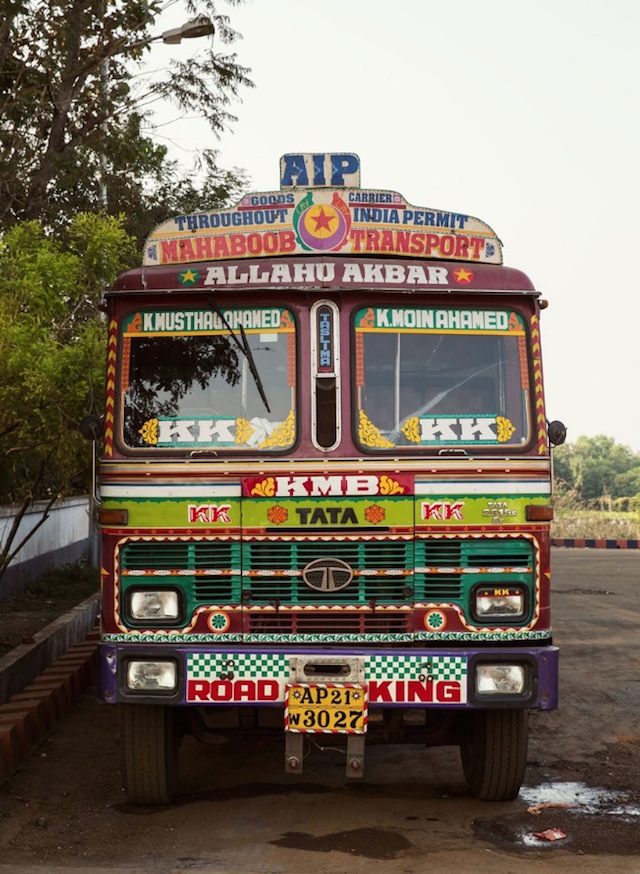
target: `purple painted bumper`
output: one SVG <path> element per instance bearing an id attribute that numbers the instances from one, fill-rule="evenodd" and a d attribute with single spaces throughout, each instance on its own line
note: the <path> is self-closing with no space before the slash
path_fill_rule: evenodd
<path id="1" fill-rule="evenodd" d="M 288 684 L 326 684 L 356 683 L 366 685 L 370 707 L 412 707 L 468 709 L 487 708 L 516 708 L 552 710 L 558 707 L 558 648 L 551 646 L 516 648 L 363 649 L 358 647 L 322 648 L 286 646 L 279 648 L 230 646 L 217 648 L 158 643 L 150 644 L 102 643 L 99 648 L 99 695 L 105 703 L 136 702 L 202 706 L 241 705 L 284 706 Z"/>

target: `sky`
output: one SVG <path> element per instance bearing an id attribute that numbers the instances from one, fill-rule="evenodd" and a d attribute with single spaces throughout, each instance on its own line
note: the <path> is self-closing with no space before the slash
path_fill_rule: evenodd
<path id="1" fill-rule="evenodd" d="M 256 88 L 242 91 L 242 101 L 230 107 L 238 121 L 217 141 L 202 118 L 177 118 L 174 110 L 161 110 L 158 137 L 188 170 L 199 147 L 218 148 L 221 167 L 245 169 L 254 192 L 279 189 L 279 157 L 288 152 L 355 152 L 361 159 L 361 187 L 399 191 L 414 206 L 469 214 L 489 223 L 504 244 L 504 264 L 524 271 L 549 303 L 541 319 L 548 419 L 561 419 L 568 427 L 568 441 L 604 434 L 640 453 L 640 2 L 634 0 L 538 0 L 534 3 L 514 0 L 322 0 L 250 0 L 240 7 L 219 3 L 243 39 L 234 45 L 239 63 L 250 68 Z M 160 70 L 165 58 L 199 50 L 195 39 L 178 46 L 153 45 L 153 60 Z M 189 17 L 178 1 L 160 19 L 161 29 L 178 26 Z"/>

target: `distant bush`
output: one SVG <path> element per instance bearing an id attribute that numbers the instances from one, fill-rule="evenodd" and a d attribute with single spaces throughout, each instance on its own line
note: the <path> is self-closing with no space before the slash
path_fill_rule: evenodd
<path id="1" fill-rule="evenodd" d="M 620 513 L 591 510 L 556 510 L 555 517 L 551 527 L 551 534 L 553 538 L 562 539 L 584 538 L 589 539 L 640 539 L 640 517 L 638 513 Z"/>

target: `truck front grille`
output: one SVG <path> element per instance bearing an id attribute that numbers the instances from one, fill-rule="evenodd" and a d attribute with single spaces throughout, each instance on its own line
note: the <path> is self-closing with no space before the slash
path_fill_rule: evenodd
<path id="1" fill-rule="evenodd" d="M 468 613 L 472 589 L 479 584 L 523 584 L 532 590 L 535 579 L 534 542 L 523 538 L 436 537 L 408 538 L 398 537 L 293 537 L 286 539 L 255 538 L 199 539 L 145 538 L 124 543 L 119 561 L 122 590 L 130 586 L 180 586 L 185 594 L 188 616 L 202 606 L 242 606 L 244 633 L 272 635 L 390 635 L 414 632 L 414 604 L 457 604 L 463 613 Z M 303 574 L 307 565 L 320 559 L 341 560 L 353 570 L 353 580 L 343 589 L 321 591 L 306 583 Z"/>
<path id="2" fill-rule="evenodd" d="M 349 605 L 402 604 L 412 600 L 411 578 L 413 571 L 413 541 L 362 540 L 358 541 L 314 540 L 268 541 L 245 541 L 243 545 L 243 581 L 244 603 L 248 605 L 267 605 L 275 602 L 279 605 L 311 605 L 328 604 Z M 308 586 L 303 580 L 303 570 L 308 564 L 318 559 L 338 559 L 348 564 L 354 572 L 354 578 L 347 588 L 334 592 L 320 592 Z"/>

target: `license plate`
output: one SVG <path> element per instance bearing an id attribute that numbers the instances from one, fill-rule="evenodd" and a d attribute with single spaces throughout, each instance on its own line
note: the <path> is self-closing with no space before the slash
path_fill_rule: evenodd
<path id="1" fill-rule="evenodd" d="M 357 734 L 365 734 L 367 726 L 367 703 L 366 686 L 358 684 L 288 684 L 286 693 L 285 730 L 290 732 L 305 733 Z"/>

